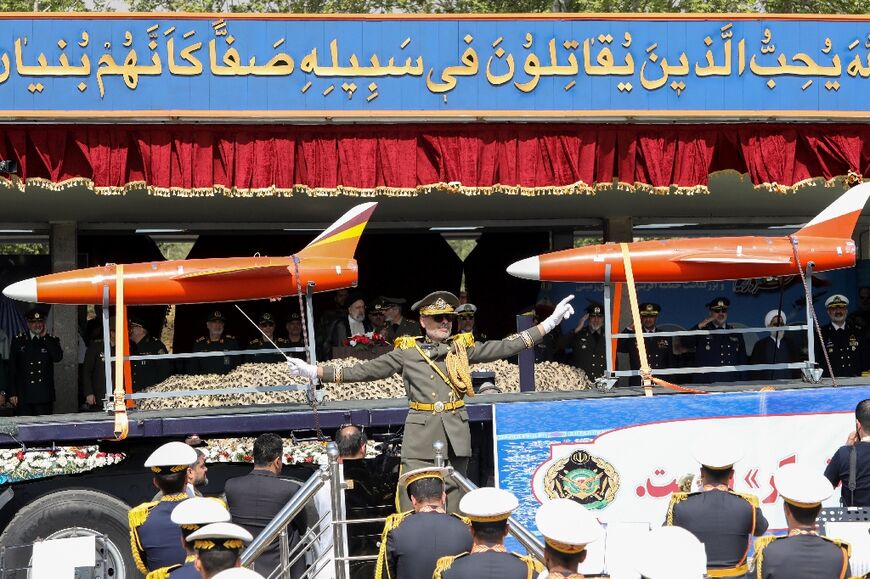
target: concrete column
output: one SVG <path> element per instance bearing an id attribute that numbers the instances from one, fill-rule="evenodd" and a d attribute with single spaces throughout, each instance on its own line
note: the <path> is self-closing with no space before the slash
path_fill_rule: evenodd
<path id="1" fill-rule="evenodd" d="M 632 221 L 631 217 L 609 217 L 604 220 L 604 242 L 633 242 Z"/>
<path id="2" fill-rule="evenodd" d="M 54 407 L 55 413 L 77 412 L 78 408 L 78 352 L 79 342 L 77 306 L 52 305 L 53 334 L 60 339 L 64 355 L 62 361 L 56 364 L 54 369 L 56 400 Z M 50 226 L 50 251 L 52 272 L 61 272 L 77 268 L 77 224 L 73 222 L 52 222 Z"/>

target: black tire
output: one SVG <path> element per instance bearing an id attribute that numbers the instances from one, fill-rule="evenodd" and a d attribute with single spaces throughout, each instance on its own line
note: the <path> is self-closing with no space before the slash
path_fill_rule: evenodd
<path id="1" fill-rule="evenodd" d="M 26 579 L 32 551 L 31 545 L 36 541 L 54 536 L 80 536 L 89 532 L 105 535 L 108 543 L 101 551 L 110 559 L 106 575 L 107 579 L 131 579 L 141 577 L 132 558 L 128 521 L 129 506 L 115 497 L 101 492 L 85 489 L 70 489 L 50 493 L 42 496 L 27 505 L 18 512 L 0 536 L 0 545 L 6 548 L 4 566 L 6 570 L 19 569 L 12 573 L 7 572 L 6 577 L 12 579 Z M 72 532 L 76 529 L 83 529 L 79 532 Z"/>

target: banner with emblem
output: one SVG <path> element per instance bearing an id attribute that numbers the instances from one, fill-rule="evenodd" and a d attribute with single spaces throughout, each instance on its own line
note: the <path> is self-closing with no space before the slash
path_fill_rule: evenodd
<path id="1" fill-rule="evenodd" d="M 691 454 L 696 441 L 723 436 L 745 449 L 744 458 L 735 465 L 734 491 L 756 494 L 773 533 L 786 528 L 781 501 L 771 479 L 776 469 L 787 464 L 799 463 L 821 472 L 855 426 L 854 411 L 857 403 L 870 397 L 870 386 L 805 388 L 784 391 L 580 399 L 565 401 L 495 404 L 494 424 L 496 485 L 517 494 L 520 506 L 513 516 L 536 533 L 534 513 L 542 501 L 554 498 L 570 498 L 592 510 L 603 524 L 644 522 L 657 526 L 663 523 L 671 494 L 679 489 L 687 475 L 695 475 L 691 490 L 696 490 L 699 466 Z M 839 506 L 839 489 L 824 505 Z"/>

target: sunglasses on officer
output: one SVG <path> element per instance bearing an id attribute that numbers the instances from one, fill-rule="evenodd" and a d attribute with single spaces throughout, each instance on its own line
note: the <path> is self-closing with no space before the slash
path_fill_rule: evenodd
<path id="1" fill-rule="evenodd" d="M 446 321 L 451 321 L 455 318 L 455 314 L 435 314 L 433 315 L 427 316 L 437 323 L 442 323 Z"/>

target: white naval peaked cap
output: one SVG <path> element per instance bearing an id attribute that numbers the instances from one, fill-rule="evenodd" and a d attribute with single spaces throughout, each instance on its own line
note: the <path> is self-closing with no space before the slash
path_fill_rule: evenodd
<path id="1" fill-rule="evenodd" d="M 173 509 L 170 518 L 172 522 L 178 525 L 206 525 L 212 523 L 227 522 L 231 521 L 231 515 L 223 502 L 218 499 L 203 497 L 192 497 L 181 502 Z"/>
<path id="2" fill-rule="evenodd" d="M 635 569 L 644 579 L 703 579 L 707 571 L 707 559 L 704 545 L 690 532 L 680 527 L 669 526 L 655 528 L 648 534 L 640 545 L 635 561 Z"/>
<path id="3" fill-rule="evenodd" d="M 228 522 L 217 522 L 206 525 L 190 534 L 187 538 L 188 542 L 197 540 L 208 539 L 234 539 L 243 541 L 249 544 L 253 539 L 252 534 L 239 525 Z"/>
<path id="4" fill-rule="evenodd" d="M 242 567 L 235 567 L 220 572 L 213 576 L 213 579 L 265 579 L 262 575 L 252 570 Z"/>
<path id="5" fill-rule="evenodd" d="M 518 499 L 509 491 L 492 487 L 482 487 L 471 491 L 462 497 L 459 506 L 461 512 L 473 522 L 493 522 L 506 520 L 519 505 Z"/>
<path id="6" fill-rule="evenodd" d="M 696 461 L 703 466 L 713 470 L 726 470 L 732 468 L 734 464 L 741 460 L 744 454 L 743 450 L 739 444 L 723 436 L 707 438 L 697 441 L 693 448 L 692 454 Z"/>
<path id="7" fill-rule="evenodd" d="M 600 539 L 603 535 L 603 529 L 594 516 L 587 509 L 577 502 L 569 499 L 555 499 L 544 503 L 538 509 L 535 516 L 536 527 L 544 536 L 547 545 L 558 551 L 570 554 L 582 552 L 588 544 Z"/>
<path id="8" fill-rule="evenodd" d="M 196 451 L 190 446 L 183 442 L 173 441 L 165 444 L 159 447 L 149 456 L 144 465 L 150 468 L 157 473 L 177 472 L 185 469 L 196 462 L 198 458 Z"/>
<path id="9" fill-rule="evenodd" d="M 458 306 L 455 311 L 456 314 L 468 313 L 475 314 L 477 310 L 477 308 L 474 304 L 470 303 L 466 303 Z"/>
<path id="10" fill-rule="evenodd" d="M 818 506 L 833 494 L 834 490 L 828 479 L 820 473 L 797 464 L 790 464 L 779 469 L 774 475 L 774 483 L 777 490 L 786 503 L 803 508 L 812 508 Z"/>
<path id="11" fill-rule="evenodd" d="M 848 298 L 841 294 L 834 294 L 828 298 L 825 302 L 825 307 L 827 308 L 833 306 L 848 306 L 850 302 Z"/>

